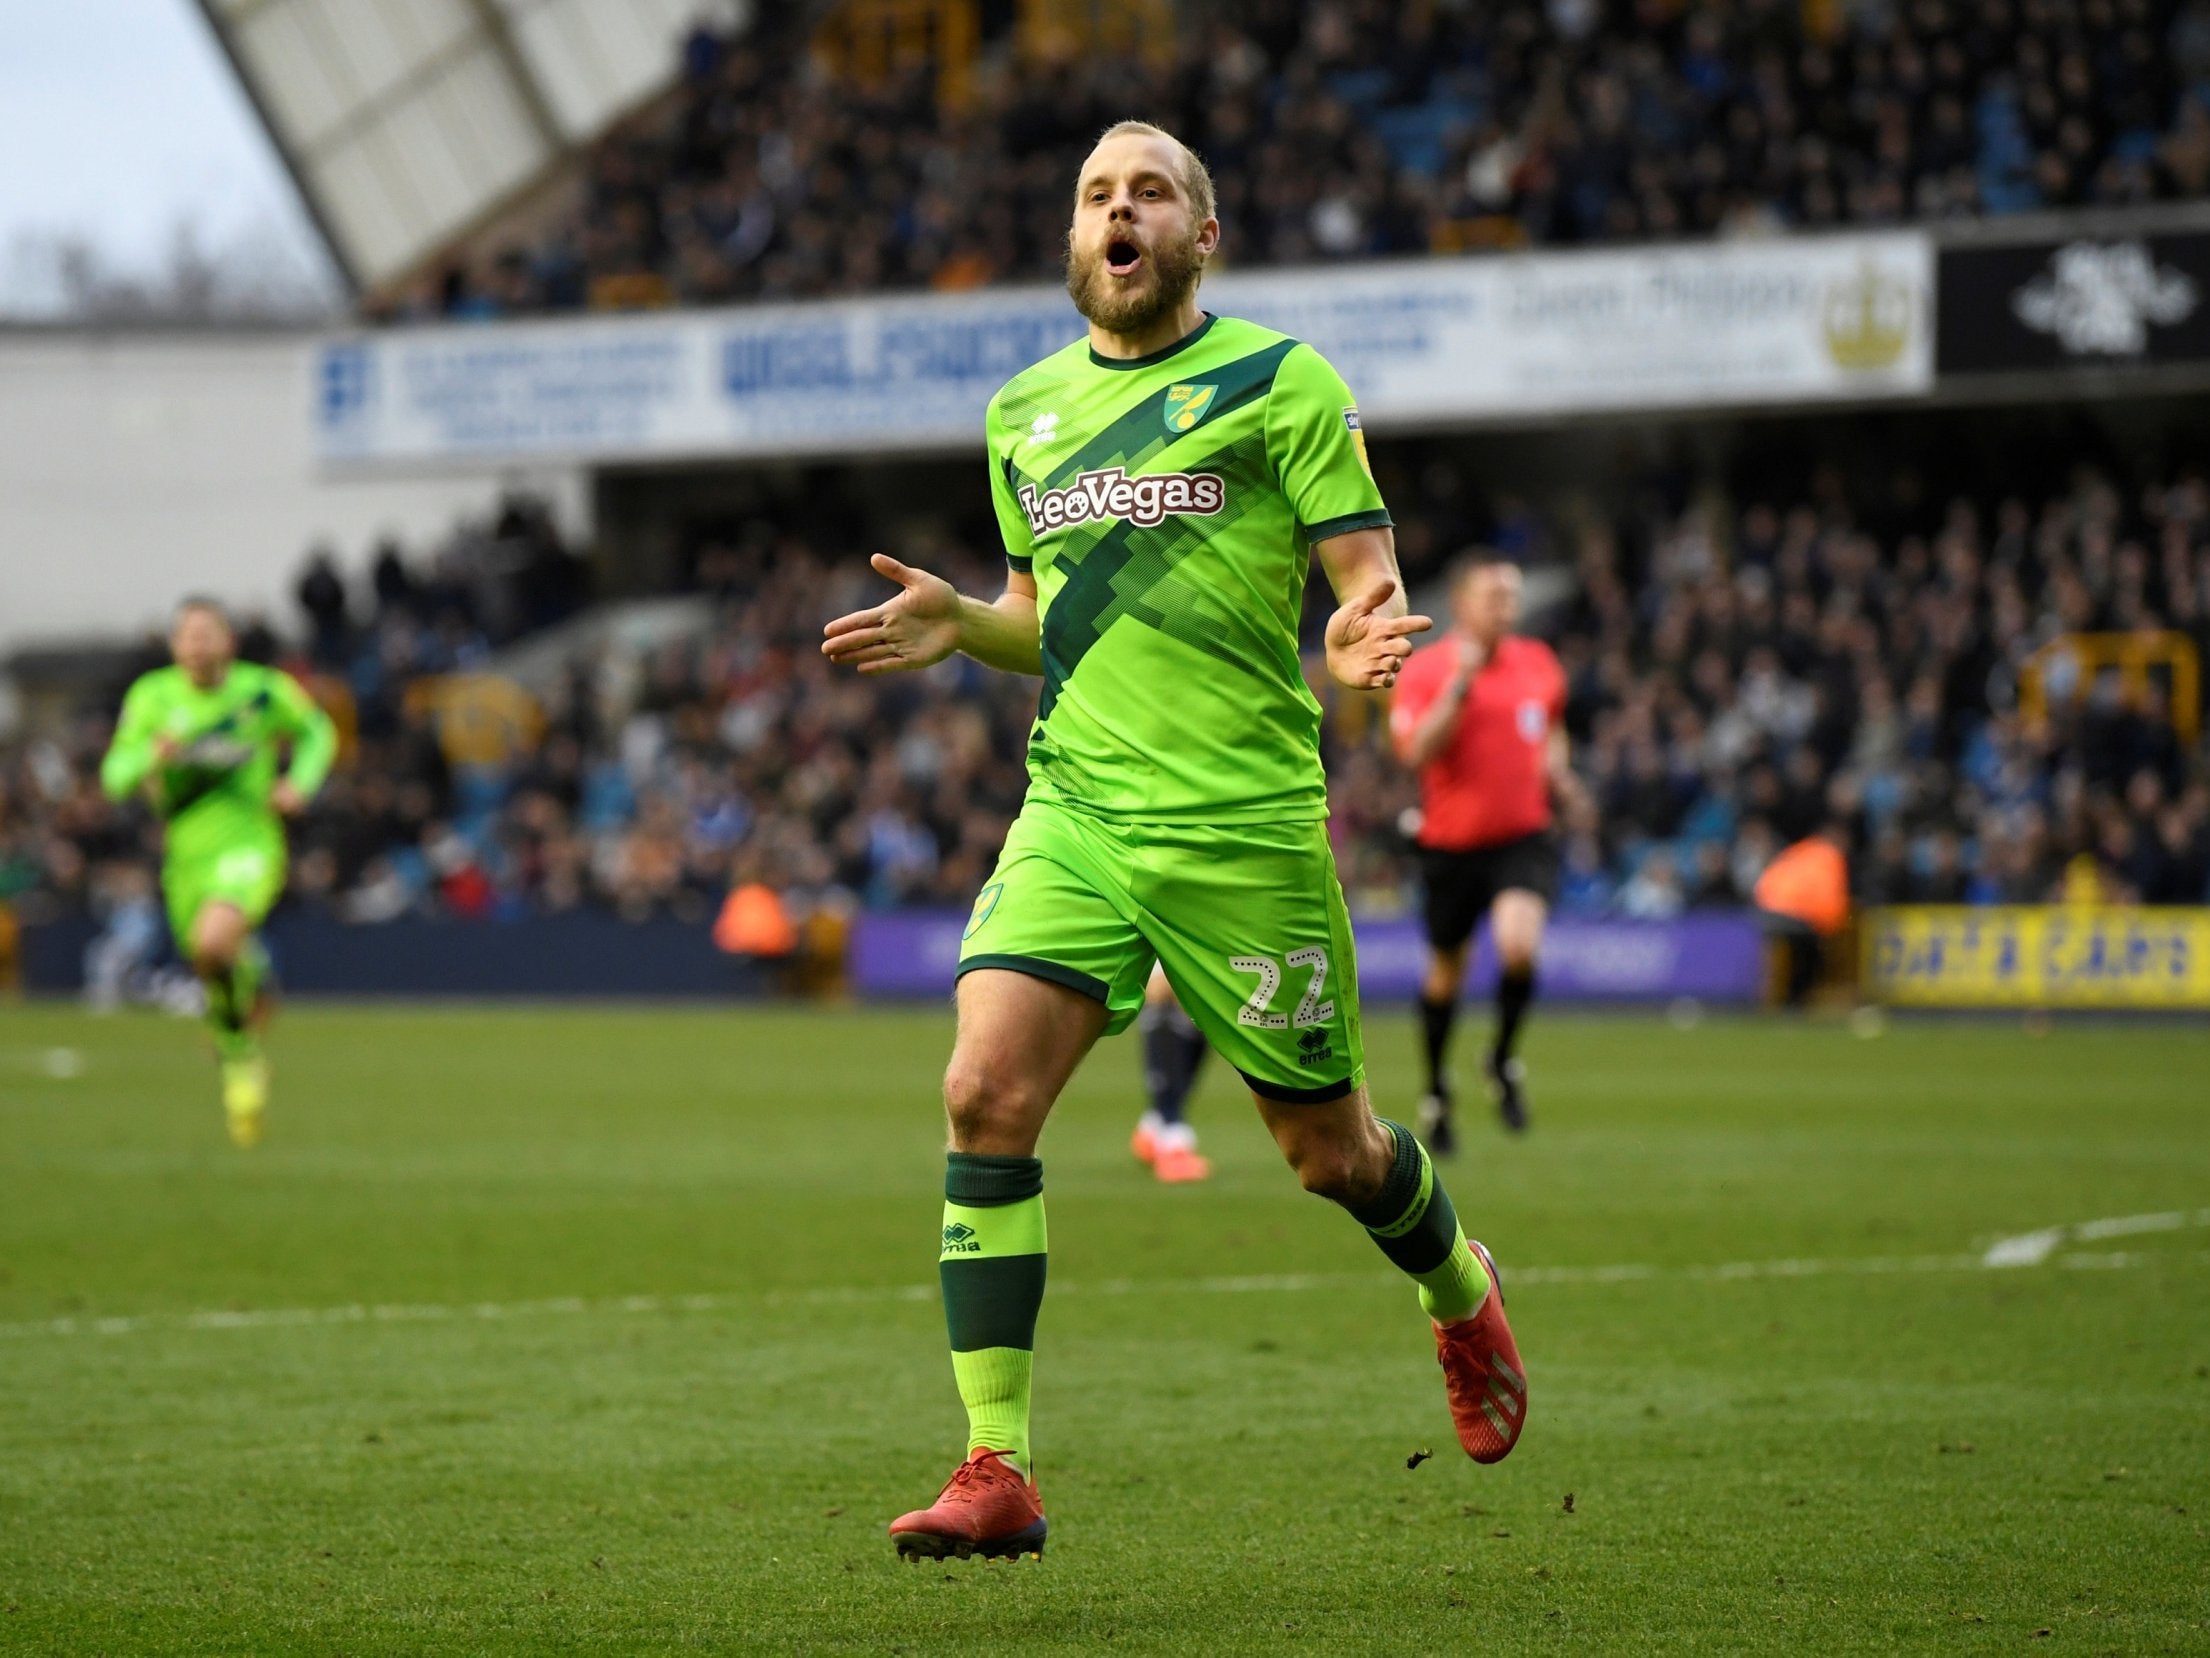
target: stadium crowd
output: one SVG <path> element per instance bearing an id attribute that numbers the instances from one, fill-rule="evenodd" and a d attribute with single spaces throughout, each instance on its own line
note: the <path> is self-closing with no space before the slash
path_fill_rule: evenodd
<path id="1" fill-rule="evenodd" d="M 1779 847 L 1832 823 L 1844 831 L 1861 899 L 1983 903 L 2093 896 L 2161 903 L 2210 903 L 2210 750 L 2179 735 L 2160 678 L 2133 687 L 2059 654 L 2045 666 L 2045 717 L 2021 693 L 2029 657 L 2060 634 L 2175 630 L 2210 657 L 2210 486 L 2191 476 L 2125 498 L 2092 474 L 2040 502 L 1952 503 L 1915 531 L 1876 537 L 1830 500 L 1734 503 L 1715 491 L 1627 512 L 1480 515 L 1446 467 L 1427 467 L 1403 531 L 1415 592 L 1439 611 L 1448 550 L 1484 533 L 1527 562 L 1570 684 L 1567 721 L 1594 807 L 1564 825 L 1564 910 L 1646 917 L 1743 902 Z M 309 626 L 284 658 L 341 708 L 352 751 L 296 831 L 291 898 L 364 923 L 419 912 L 475 917 L 608 905 L 625 916 L 709 916 L 733 883 L 760 882 L 795 899 L 886 906 L 966 903 L 984 880 L 1025 786 L 1021 757 L 1036 688 L 957 660 L 923 674 L 866 679 L 833 673 L 817 653 L 821 619 L 867 602 L 877 578 L 763 525 L 699 546 L 694 580 L 707 626 L 640 650 L 604 647 L 560 673 L 503 765 L 467 753 L 435 703 L 409 693 L 429 676 L 497 664 L 480 613 L 460 591 L 379 559 L 367 607 L 336 606 L 321 562 L 300 583 Z M 0 893 L 52 912 L 144 890 L 152 832 L 137 808 L 105 802 L 94 779 L 109 720 L 105 710 L 0 757 Z M 1387 913 L 1413 901 L 1406 815 L 1414 794 L 1365 698 L 1332 695 L 1327 729 L 1336 839 L 1354 909 Z M 990 591 L 998 570 L 984 553 L 941 539 L 903 552 L 973 591 Z M 1314 582 L 1307 624 L 1325 616 L 1324 583 Z"/>
<path id="2" fill-rule="evenodd" d="M 1155 59 L 1090 51 L 1045 64 L 988 52 L 969 108 L 944 108 L 926 75 L 826 89 L 802 25 L 805 8 L 765 8 L 749 36 L 693 35 L 669 106 L 599 143 L 567 211 L 480 261 L 453 263 L 376 308 L 388 320 L 690 304 L 1057 277 L 1072 173 L 1098 129 L 1133 112 L 1172 126 L 1206 154 L 1218 179 L 1226 262 L 1255 265 L 1491 248 L 1732 234 L 2210 195 L 2210 7 L 2201 0 L 1731 0 L 1688 7 L 1655 0 L 1403 4 L 1401 0 L 1220 0 L 1187 8 L 1174 50 Z"/>

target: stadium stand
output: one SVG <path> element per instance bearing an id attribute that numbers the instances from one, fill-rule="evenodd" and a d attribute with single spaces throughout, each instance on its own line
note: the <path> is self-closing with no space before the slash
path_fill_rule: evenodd
<path id="1" fill-rule="evenodd" d="M 921 70 L 868 77 L 831 69 L 794 13 L 770 7 L 742 38 L 695 30 L 671 91 L 594 145 L 568 208 L 470 241 L 421 283 L 368 302 L 386 320 L 682 304 L 1047 278 L 1057 272 L 1068 172 L 1098 126 L 1136 109 L 1188 131 L 1217 166 L 1230 261 L 1253 265 L 1870 224 L 2210 196 L 2210 8 L 2161 0 L 1990 0 L 1879 6 L 1463 5 L 1225 0 L 1186 20 L 1171 54 L 1092 51 L 1041 64 L 1014 51 L 1005 7 L 963 98 Z M 2210 772 L 2199 738 L 2202 694 L 2177 663 L 2210 652 L 2210 489 L 2195 472 L 2083 474 L 2059 488 L 2023 461 L 1877 513 L 1895 478 L 1665 481 L 1530 509 L 1394 441 L 1377 445 L 1407 571 L 1434 609 L 1450 552 L 1485 539 L 1529 566 L 1572 686 L 1567 719 L 1597 810 L 1566 825 L 1564 911 L 1646 918 L 1747 904 L 1777 851 L 1838 820 L 1864 902 L 2035 902 L 2063 896 L 2210 903 Z M 585 604 L 585 569 L 539 508 L 517 501 L 416 564 L 384 547 L 357 592 L 326 553 L 310 557 L 296 588 L 304 626 L 285 640 L 249 617 L 246 654 L 284 659 L 339 713 L 349 757 L 296 834 L 292 901 L 354 921 L 592 911 L 705 921 L 736 887 L 880 908 L 963 904 L 984 879 L 1019 799 L 1033 688 L 958 661 L 909 679 L 835 677 L 816 654 L 821 619 L 866 602 L 871 577 L 842 550 L 916 533 L 801 509 L 735 537 L 695 528 L 687 619 L 648 639 L 601 627 L 532 678 L 510 652 Z M 92 783 L 111 705 L 0 753 L 0 902 L 27 918 L 145 903 L 151 828 Z M 1404 820 L 1414 796 L 1365 703 L 1339 698 L 1327 731 L 1341 874 L 1361 911 L 1401 914 L 1413 896 Z M 942 526 L 915 556 L 973 591 L 996 582 L 996 546 L 980 520 Z"/>
<path id="2" fill-rule="evenodd" d="M 2180 637 L 2210 655 L 2210 484 L 2190 473 L 2129 494 L 2086 472 L 2050 494 L 1950 500 L 1873 531 L 1819 493 L 1768 501 L 1691 489 L 1677 506 L 1479 516 L 1471 496 L 1430 483 L 1406 513 L 1408 546 L 1454 548 L 1471 532 L 1506 542 L 1565 595 L 1538 619 L 1570 674 L 1569 724 L 1599 812 L 1567 825 L 1563 910 L 1647 918 L 1747 902 L 1773 854 L 1835 818 L 1848 829 L 1857 894 L 1867 902 L 2032 902 L 2085 895 L 2165 904 L 2210 902 L 2210 775 L 2199 742 L 2200 691 L 2146 669 L 2130 676 L 2063 645 L 2079 636 Z M 340 702 L 354 750 L 296 836 L 292 901 L 357 921 L 611 909 L 625 917 L 709 920 L 732 885 L 759 883 L 806 903 L 965 904 L 984 880 L 1018 802 L 1034 686 L 956 660 L 926 674 L 863 680 L 830 672 L 817 653 L 821 619 L 866 602 L 873 577 L 785 530 L 753 540 L 703 538 L 692 563 L 701 627 L 636 647 L 604 642 L 562 667 L 506 739 L 483 752 L 423 690 L 457 669 L 500 666 L 485 614 L 448 555 L 419 579 L 396 556 L 378 560 L 368 604 L 340 609 L 328 566 L 312 564 L 300 591 L 308 624 L 283 659 Z M 99 907 L 140 879 L 150 838 L 138 814 L 107 805 L 93 781 L 108 709 L 0 761 L 0 890 L 32 915 Z M 1345 697 L 1329 709 L 1334 822 L 1345 886 L 1366 913 L 1400 912 L 1413 896 L 1402 815 L 1413 797 L 1367 704 Z M 972 591 L 998 579 L 995 548 L 938 543 L 909 551 Z M 1431 551 L 1413 577 L 1432 607 L 1446 561 Z"/>
<path id="3" fill-rule="evenodd" d="M 950 103 L 927 71 L 835 80 L 800 23 L 804 8 L 777 8 L 740 41 L 701 30 L 685 45 L 676 92 L 595 145 L 567 211 L 470 242 L 490 254 L 455 258 L 371 304 L 385 321 L 630 308 L 1057 278 L 1064 232 L 1066 181 L 1097 130 L 1132 112 L 1167 123 L 1206 153 L 1220 182 L 1225 261 L 1250 266 L 1485 249 L 1731 235 L 2200 198 L 2210 193 L 2210 10 L 2169 0 L 1914 0 L 1909 5 L 1607 4 L 1404 5 L 1395 0 L 1223 0 L 1184 25 L 1171 55 L 1087 52 L 1039 62 L 997 42 L 963 101 Z"/>

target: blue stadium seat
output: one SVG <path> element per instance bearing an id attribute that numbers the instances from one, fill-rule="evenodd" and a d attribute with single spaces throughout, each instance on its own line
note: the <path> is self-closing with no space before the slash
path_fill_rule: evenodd
<path id="1" fill-rule="evenodd" d="M 1384 142 L 1399 168 L 1432 178 L 1441 169 L 1451 131 L 1470 123 L 1474 114 L 1457 101 L 1436 101 L 1427 104 L 1376 111 L 1371 120 L 1374 131 Z"/>
<path id="2" fill-rule="evenodd" d="M 1336 97 L 1360 111 L 1372 111 L 1388 93 L 1393 77 L 1387 69 L 1346 70 L 1329 76 L 1327 82 L 1328 89 Z"/>
<path id="3" fill-rule="evenodd" d="M 482 840 L 490 821 L 505 803 L 511 781 L 504 768 L 471 766 L 457 769 L 454 778 L 455 829 L 471 840 Z"/>
<path id="4" fill-rule="evenodd" d="M 581 826 L 587 830 L 601 830 L 630 822 L 636 811 L 636 799 L 626 774 L 618 763 L 606 762 L 593 767 L 587 775 L 579 814 Z"/>

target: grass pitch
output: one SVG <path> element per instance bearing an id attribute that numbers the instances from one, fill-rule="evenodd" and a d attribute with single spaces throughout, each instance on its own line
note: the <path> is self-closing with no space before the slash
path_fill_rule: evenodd
<path id="1" fill-rule="evenodd" d="M 1449 1177 L 1461 1212 L 1500 1257 L 1532 1383 L 1532 1426 L 1511 1461 L 1483 1471 L 1457 1453 L 1415 1301 L 1346 1218 L 1300 1193 L 1217 1066 L 1196 1103 L 1218 1178 L 1200 1188 L 1159 1189 L 1125 1155 L 1137 1084 L 1132 1042 L 1102 1048 L 1045 1136 L 1053 1283 L 1038 1341 L 1038 1451 L 1053 1540 L 1042 1564 L 900 1566 L 883 1525 L 935 1492 L 961 1445 L 932 1279 L 941 1161 L 934 1083 L 949 1032 L 943 1014 L 293 1008 L 274 1035 L 277 1089 L 266 1146 L 243 1156 L 223 1143 L 211 1067 L 185 1024 L 0 1009 L 0 1651 L 45 1653 L 906 1651 L 1451 1652 L 2210 1651 L 2210 1036 L 2199 1027 L 1904 1026 L 1868 1043 L 1829 1027 L 1538 1018 L 1530 1044 L 1538 1122 L 1524 1142 L 1477 1129 Z M 1378 1097 L 1404 1110 L 1413 1081 L 1403 1019 L 1372 1020 Z M 2143 1215 L 2137 1229 L 2045 1229 Z"/>

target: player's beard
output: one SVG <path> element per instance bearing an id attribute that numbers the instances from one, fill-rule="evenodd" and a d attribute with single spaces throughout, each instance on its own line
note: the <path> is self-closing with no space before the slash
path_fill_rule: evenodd
<path id="1" fill-rule="evenodd" d="M 1116 291 L 1104 257 L 1112 239 L 1108 237 L 1089 255 L 1078 254 L 1070 241 L 1066 264 L 1066 287 L 1078 311 L 1090 322 L 1116 335 L 1138 334 L 1179 307 L 1194 292 L 1202 276 L 1205 257 L 1199 246 L 1199 228 L 1194 227 L 1184 236 L 1159 242 L 1143 254 L 1153 280 L 1126 292 Z"/>

